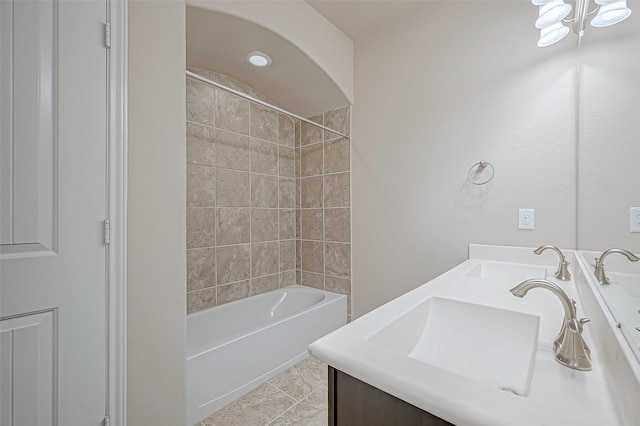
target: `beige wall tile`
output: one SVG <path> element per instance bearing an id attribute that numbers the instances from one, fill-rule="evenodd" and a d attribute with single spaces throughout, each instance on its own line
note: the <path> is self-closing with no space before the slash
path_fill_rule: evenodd
<path id="1" fill-rule="evenodd" d="M 250 277 L 250 246 L 247 244 L 230 246 L 218 247 L 216 255 L 217 271 L 217 280 L 218 286 L 232 282 L 245 280 Z"/>
<path id="2" fill-rule="evenodd" d="M 286 115 L 278 113 L 278 143 L 291 147 L 295 147 L 295 123 L 293 119 Z"/>
<path id="3" fill-rule="evenodd" d="M 296 176 L 295 163 L 295 150 L 296 149 L 284 146 L 279 146 L 279 176 L 292 177 L 292 178 Z"/>
<path id="4" fill-rule="evenodd" d="M 278 289 L 280 286 L 280 274 L 275 274 L 262 277 L 256 278 L 251 279 L 251 295 L 255 295 Z"/>
<path id="5" fill-rule="evenodd" d="M 292 239 L 293 240 L 284 240 L 279 242 L 280 248 L 279 271 L 288 271 L 296 269 L 296 241 Z"/>
<path id="6" fill-rule="evenodd" d="M 219 245 L 241 244 L 250 242 L 250 208 L 217 208 L 217 215 L 216 242 Z"/>
<path id="7" fill-rule="evenodd" d="M 349 171 L 350 167 L 350 141 L 344 138 L 340 138 L 324 142 L 324 173 L 332 173 Z"/>
<path id="8" fill-rule="evenodd" d="M 296 214 L 295 210 L 291 209 L 279 209 L 279 239 L 283 240 L 286 239 L 294 239 L 296 230 Z"/>
<path id="9" fill-rule="evenodd" d="M 210 166 L 191 164 L 187 164 L 187 206 L 200 206 L 215 207 L 216 198 L 215 183 L 215 168 Z"/>
<path id="10" fill-rule="evenodd" d="M 324 207 L 350 207 L 350 173 L 346 173 L 341 173 L 328 175 L 324 176 Z"/>
<path id="11" fill-rule="evenodd" d="M 203 125 L 187 122 L 186 125 L 187 130 L 186 137 L 186 151 L 187 163 L 209 165 L 211 166 L 215 165 L 215 156 L 214 129 Z"/>
<path id="12" fill-rule="evenodd" d="M 218 128 L 248 135 L 249 133 L 249 101 L 244 100 L 236 96 L 220 90 L 216 90 L 215 126 Z"/>
<path id="13" fill-rule="evenodd" d="M 252 262 L 251 274 L 252 278 L 273 274 L 277 274 L 278 270 L 279 246 L 278 242 L 265 242 L 263 243 L 255 243 L 251 245 L 251 264 Z"/>
<path id="14" fill-rule="evenodd" d="M 325 275 L 325 290 L 336 293 L 341 294 L 347 295 L 347 312 L 349 316 L 351 313 L 351 280 Z"/>
<path id="15" fill-rule="evenodd" d="M 295 206 L 297 209 L 301 208 L 301 179 L 296 179 L 295 182 Z"/>
<path id="16" fill-rule="evenodd" d="M 254 242 L 273 241 L 278 239 L 278 209 L 252 209 L 251 216 L 251 241 Z"/>
<path id="17" fill-rule="evenodd" d="M 240 170 L 248 171 L 250 167 L 250 152 L 249 137 L 244 135 L 219 129 L 215 129 L 215 139 L 216 161 L 215 165 L 219 167 Z"/>
<path id="18" fill-rule="evenodd" d="M 314 143 L 323 141 L 323 130 L 320 128 L 311 124 L 305 122 L 301 122 L 301 145 L 303 146 Z M 310 117 L 309 120 L 322 124 L 322 114 L 316 116 Z"/>
<path id="19" fill-rule="evenodd" d="M 215 287 L 205 289 L 193 291 L 187 293 L 187 314 L 195 312 L 212 307 L 216 306 L 216 291 Z"/>
<path id="20" fill-rule="evenodd" d="M 238 300 L 243 299 L 250 296 L 250 283 L 249 279 L 244 281 L 236 282 L 229 284 L 217 286 L 216 290 L 217 294 L 217 305 L 220 305 Z"/>
<path id="21" fill-rule="evenodd" d="M 215 81 L 215 72 L 195 67 L 187 66 L 186 69 L 199 75 L 210 80 Z"/>
<path id="22" fill-rule="evenodd" d="M 189 207 L 187 209 L 186 221 L 187 225 L 187 248 L 212 247 L 215 245 L 216 213 L 215 208 Z"/>
<path id="23" fill-rule="evenodd" d="M 301 238 L 304 240 L 323 240 L 323 209 L 303 209 L 301 212 Z"/>
<path id="24" fill-rule="evenodd" d="M 351 253 L 350 251 L 351 245 L 342 243 L 333 243 L 327 242 L 325 245 L 325 274 L 345 278 L 351 278 Z"/>
<path id="25" fill-rule="evenodd" d="M 324 274 L 311 273 L 302 271 L 300 275 L 301 275 L 301 285 L 315 288 L 323 290 L 324 288 Z"/>
<path id="26" fill-rule="evenodd" d="M 301 177 L 315 176 L 322 174 L 323 166 L 323 143 L 318 143 L 316 144 L 309 145 L 301 147 Z"/>
<path id="27" fill-rule="evenodd" d="M 186 83 L 186 120 L 210 126 L 214 126 L 214 89 L 210 86 L 204 83 L 187 78 Z"/>
<path id="28" fill-rule="evenodd" d="M 333 129 L 339 132 L 344 134 L 349 135 L 350 129 L 350 108 L 349 106 L 337 109 L 324 113 L 324 125 L 329 128 Z M 338 136 L 333 133 L 328 132 L 325 131 L 325 141 Z"/>
<path id="29" fill-rule="evenodd" d="M 215 81 L 228 87 L 249 95 L 264 102 L 272 104 L 274 103 L 271 99 L 267 97 L 247 84 L 243 82 L 221 73 L 215 73 L 214 81 Z"/>
<path id="30" fill-rule="evenodd" d="M 301 175 L 301 148 L 295 148 L 295 177 L 300 179 Z"/>
<path id="31" fill-rule="evenodd" d="M 328 208 L 324 210 L 325 224 L 325 241 L 350 242 L 350 208 Z"/>
<path id="32" fill-rule="evenodd" d="M 288 271 L 282 272 L 278 275 L 280 275 L 280 288 L 285 287 L 293 285 L 296 285 L 298 282 L 296 278 L 297 273 L 298 272 L 294 270 L 290 270 Z"/>
<path id="33" fill-rule="evenodd" d="M 295 208 L 295 179 L 291 178 L 279 178 L 279 189 L 278 194 L 279 198 L 278 203 L 279 208 Z"/>
<path id="34" fill-rule="evenodd" d="M 304 178 L 300 179 L 301 183 L 301 208 L 323 208 L 323 180 L 322 176 Z"/>
<path id="35" fill-rule="evenodd" d="M 252 207 L 273 208 L 278 208 L 278 190 L 279 178 L 275 176 L 271 176 L 258 174 L 251 174 L 251 203 Z"/>
<path id="36" fill-rule="evenodd" d="M 246 207 L 250 206 L 251 195 L 250 188 L 250 173 L 219 168 L 216 171 L 216 199 L 217 207 Z"/>
<path id="37" fill-rule="evenodd" d="M 250 136 L 257 138 L 277 142 L 278 138 L 277 125 L 278 127 L 278 113 L 275 111 L 253 103 L 250 103 Z"/>
<path id="38" fill-rule="evenodd" d="M 187 87 L 188 118 L 187 129 L 187 246 L 188 287 L 190 309 L 197 310 L 216 303 L 221 304 L 280 287 L 297 283 L 320 288 L 327 286 L 338 292 L 350 291 L 350 244 L 330 245 L 334 242 L 350 243 L 349 200 L 350 142 L 334 134 L 249 102 L 231 94 L 195 82 Z M 350 109 L 346 107 L 315 116 L 310 119 L 348 134 Z M 247 85 L 222 74 L 195 69 L 197 73 L 260 99 L 263 95 Z M 195 293 L 210 288 L 216 289 L 214 293 Z"/>
<path id="39" fill-rule="evenodd" d="M 309 272 L 324 273 L 324 251 L 323 242 L 301 240 L 301 270 Z"/>
<path id="40" fill-rule="evenodd" d="M 278 175 L 278 146 L 277 144 L 257 139 L 251 138 L 250 142 L 251 148 L 251 171 L 257 173 L 261 173 L 273 175 Z"/>
<path id="41" fill-rule="evenodd" d="M 215 248 L 203 248 L 199 249 L 187 249 L 187 291 L 192 291 L 214 286 L 216 285 L 215 266 Z"/>

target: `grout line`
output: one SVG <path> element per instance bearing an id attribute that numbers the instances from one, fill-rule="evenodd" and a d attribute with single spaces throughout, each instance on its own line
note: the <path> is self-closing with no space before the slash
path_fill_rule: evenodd
<path id="1" fill-rule="evenodd" d="M 326 290 L 326 230 L 325 195 L 324 181 L 325 177 L 325 136 L 326 132 L 323 132 L 322 143 L 322 166 L 321 170 L 322 176 L 322 191 L 321 195 L 322 203 L 322 221 L 323 219 L 322 228 L 323 226 L 322 232 L 323 240 L 322 249 L 323 269 L 322 267 L 323 276 L 322 278 L 323 290 Z M 325 114 L 323 111 L 322 117 L 323 121 L 323 126 L 325 121 Z"/>
<path id="2" fill-rule="evenodd" d="M 249 202 L 250 206 L 249 215 L 249 280 L 249 296 L 254 295 L 253 286 L 253 240 L 252 217 L 253 206 L 252 177 L 251 175 L 253 166 L 252 161 L 252 150 L 253 146 L 251 142 L 250 135 L 249 138 L 249 145 L 248 149 L 249 153 Z M 251 133 L 251 108 L 249 104 L 249 133 Z"/>
<path id="3" fill-rule="evenodd" d="M 287 371 L 285 370 L 267 381 L 270 385 L 277 389 L 281 392 L 293 399 L 296 403 L 305 398 L 298 399 L 293 396 L 284 390 L 280 388 L 270 381 L 283 374 Z"/>
<path id="4" fill-rule="evenodd" d="M 278 274 L 278 288 L 281 288 L 283 280 L 281 274 L 281 262 L 280 223 L 280 194 L 281 190 L 280 181 L 280 146 L 278 143 L 276 153 L 278 182 L 277 183 L 277 199 L 276 201 L 278 210 L 277 213 L 277 232 L 278 244 L 277 242 L 278 260 L 277 268 Z M 280 133 L 279 128 L 279 114 L 280 113 L 276 112 L 276 137 L 279 143 L 279 137 Z"/>
<path id="5" fill-rule="evenodd" d="M 192 247 L 187 248 L 187 250 L 195 250 L 202 249 L 219 248 L 232 247 L 248 245 L 253 244 L 253 243 L 246 242 L 246 243 L 229 244 L 214 246 Z M 278 240 L 258 241 L 255 243 L 269 243 L 283 241 L 295 241 L 295 239 L 293 238 L 288 238 L 286 239 Z"/>
<path id="6" fill-rule="evenodd" d="M 282 146 L 294 148 L 290 145 L 278 142 L 251 136 L 250 132 L 246 134 L 222 128 L 219 128 L 215 126 L 209 126 L 209 125 L 190 120 L 186 120 L 186 123 L 204 127 L 211 129 L 216 130 L 227 132 L 236 135 L 265 142 L 271 143 Z"/>
<path id="7" fill-rule="evenodd" d="M 215 222 L 214 220 L 214 243 L 216 247 L 214 249 L 214 272 L 215 294 L 215 306 L 218 306 L 218 261 L 217 256 L 218 252 L 217 245 L 218 216 L 218 209 L 214 211 Z M 213 121 L 214 125 L 213 132 L 214 154 L 214 165 L 217 160 L 217 144 L 215 136 L 215 127 L 217 120 L 217 93 L 214 89 L 214 117 Z M 218 182 L 218 172 L 217 168 L 214 168 L 214 206 L 217 208 Z"/>
<path id="8" fill-rule="evenodd" d="M 280 389 L 268 381 L 267 382 L 268 384 L 283 394 L 287 396 L 293 400 L 293 403 L 286 409 L 272 418 L 272 419 L 267 422 L 266 425 L 270 424 L 285 413 L 290 410 L 300 402 L 294 398 L 290 395 Z"/>

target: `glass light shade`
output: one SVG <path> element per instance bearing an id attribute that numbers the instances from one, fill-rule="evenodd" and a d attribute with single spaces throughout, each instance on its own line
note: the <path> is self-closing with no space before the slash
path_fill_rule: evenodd
<path id="1" fill-rule="evenodd" d="M 544 28 L 540 30 L 541 35 L 537 43 L 538 47 L 545 47 L 553 44 L 559 41 L 565 37 L 569 33 L 570 29 L 559 22 L 554 25 Z"/>
<path id="2" fill-rule="evenodd" d="M 600 5 L 596 17 L 591 21 L 591 25 L 595 27 L 604 27 L 616 24 L 622 21 L 630 16 L 631 11 L 627 6 L 627 0 L 621 0 L 609 2 L 605 0 L 595 0 Z"/>
<path id="3" fill-rule="evenodd" d="M 551 2 L 555 0 L 532 0 L 532 3 L 537 6 L 540 6 Z"/>
<path id="4" fill-rule="evenodd" d="M 539 7 L 539 17 L 534 25 L 540 29 L 555 25 L 564 19 L 571 11 L 571 6 L 567 4 L 562 0 L 554 0 Z"/>

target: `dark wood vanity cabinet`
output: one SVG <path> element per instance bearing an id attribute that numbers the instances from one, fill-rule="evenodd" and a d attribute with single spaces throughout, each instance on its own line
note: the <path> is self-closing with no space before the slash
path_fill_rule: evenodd
<path id="1" fill-rule="evenodd" d="M 452 424 L 370 385 L 329 366 L 328 426 L 439 426 Z"/>

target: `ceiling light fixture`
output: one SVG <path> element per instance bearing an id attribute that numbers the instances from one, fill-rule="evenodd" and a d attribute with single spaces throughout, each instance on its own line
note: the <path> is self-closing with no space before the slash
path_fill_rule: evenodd
<path id="1" fill-rule="evenodd" d="M 540 37 L 537 44 L 540 47 L 548 46 L 559 41 L 567 35 L 571 29 L 578 36 L 580 41 L 584 33 L 587 17 L 596 13 L 595 18 L 590 22 L 593 27 L 603 27 L 613 25 L 622 21 L 630 16 L 631 11 L 627 6 L 627 0 L 595 0 L 596 6 L 592 12 L 588 12 L 590 0 L 574 0 L 574 7 L 562 0 L 532 0 L 533 5 L 539 6 L 539 16 L 535 23 L 536 28 L 540 29 Z M 565 20 L 573 8 L 573 17 Z"/>
<path id="2" fill-rule="evenodd" d="M 269 66 L 272 62 L 271 58 L 266 54 L 262 52 L 258 51 L 254 51 L 247 54 L 246 59 L 249 63 L 257 67 L 264 67 Z"/>

